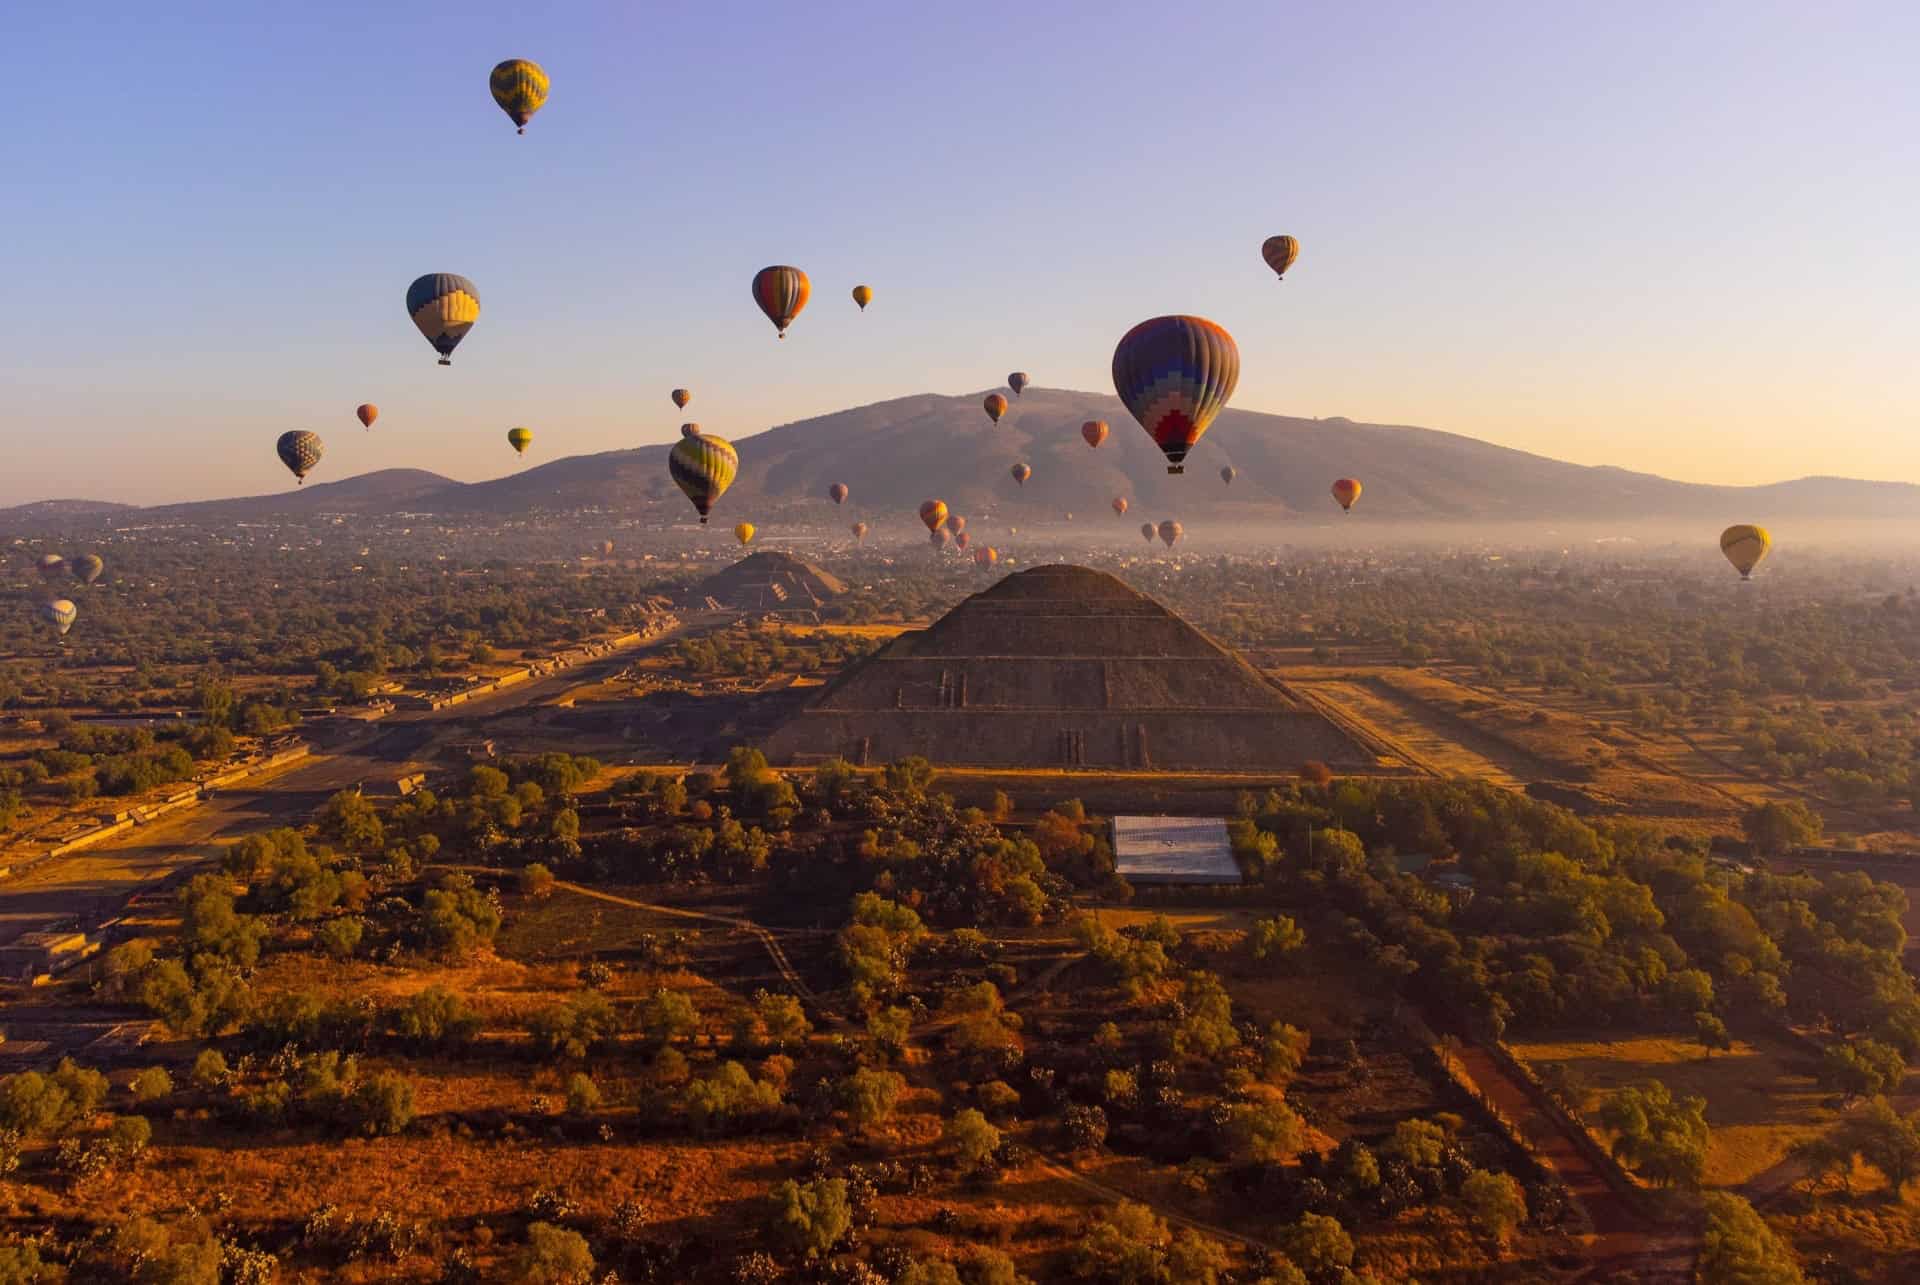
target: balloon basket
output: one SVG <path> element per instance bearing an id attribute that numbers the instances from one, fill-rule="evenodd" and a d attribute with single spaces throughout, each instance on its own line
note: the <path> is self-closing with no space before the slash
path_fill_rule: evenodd
<path id="1" fill-rule="evenodd" d="M 1184 474 L 1184 465 L 1170 465 L 1167 470 L 1168 475 L 1175 475 Z"/>
<path id="2" fill-rule="evenodd" d="M 442 366 L 450 366 L 451 362 L 450 357 L 442 356 L 437 363 Z"/>

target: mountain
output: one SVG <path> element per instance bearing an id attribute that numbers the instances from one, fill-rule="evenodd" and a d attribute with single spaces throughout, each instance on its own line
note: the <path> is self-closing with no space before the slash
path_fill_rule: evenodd
<path id="1" fill-rule="evenodd" d="M 1029 386 L 997 427 L 986 418 L 981 394 L 911 396 L 829 414 L 733 439 L 743 455 L 740 477 L 718 507 L 716 519 L 832 520 L 836 526 L 863 517 L 913 512 L 924 498 L 938 496 L 960 513 L 1039 523 L 1073 512 L 1084 521 L 1110 520 L 1115 495 L 1129 498 L 1131 523 L 1175 515 L 1185 520 L 1334 519 L 1339 515 L 1326 489 L 1337 476 L 1357 476 L 1366 486 L 1355 521 L 1623 521 L 1680 519 L 1697 522 L 1920 519 L 1920 485 L 1815 477 L 1755 487 L 1704 486 L 1611 467 L 1581 466 L 1426 428 L 1307 419 L 1228 409 L 1189 457 L 1184 476 L 1168 476 L 1162 456 L 1113 396 Z M 464 485 L 422 470 L 388 470 L 258 497 L 170 506 L 149 513 L 197 520 L 405 510 L 496 519 L 589 508 L 680 522 L 693 514 L 666 476 L 667 444 L 557 459 L 492 481 Z M 1090 450 L 1078 434 L 1086 419 L 1105 419 L 1112 429 L 1104 446 Z M 823 497 L 835 480 L 852 488 L 848 504 L 836 512 Z M 1028 462 L 1034 474 L 1022 488 L 1008 474 L 1015 461 Z M 1230 487 L 1218 475 L 1227 463 L 1239 471 Z"/>
<path id="2" fill-rule="evenodd" d="M 107 516 L 118 512 L 132 511 L 136 506 L 112 502 L 82 499 L 52 499 L 0 509 L 0 523 L 15 524 Z"/>

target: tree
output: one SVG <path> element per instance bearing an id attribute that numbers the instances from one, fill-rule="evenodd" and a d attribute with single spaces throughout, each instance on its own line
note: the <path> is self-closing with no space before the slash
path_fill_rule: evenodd
<path id="1" fill-rule="evenodd" d="M 1852 1150 L 1858 1153 L 1863 1161 L 1880 1172 L 1886 1181 L 1892 1198 L 1897 1201 L 1904 1186 L 1920 1174 L 1920 1111 L 1902 1118 L 1884 1099 L 1877 1099 L 1862 1108 L 1842 1125 L 1843 1135 Z"/>
<path id="2" fill-rule="evenodd" d="M 1062 1115 L 1062 1129 L 1070 1149 L 1076 1151 L 1088 1151 L 1097 1149 L 1103 1145 L 1109 1133 L 1109 1123 L 1105 1112 L 1098 1106 L 1075 1105 L 1067 1108 Z"/>
<path id="3" fill-rule="evenodd" d="M 552 871 L 544 864 L 536 862 L 524 866 L 518 874 L 518 887 L 522 895 L 537 899 L 543 899 L 551 895 L 556 881 Z"/>
<path id="4" fill-rule="evenodd" d="M 1310 1033 L 1283 1022 L 1275 1022 L 1269 1027 L 1261 1052 L 1263 1074 L 1270 1083 L 1283 1088 L 1298 1074 L 1311 1042 Z"/>
<path id="5" fill-rule="evenodd" d="M 384 826 L 373 803 L 365 798 L 358 788 L 339 791 L 331 796 L 320 814 L 319 821 L 322 833 L 349 852 L 363 856 L 377 855 L 385 846 Z"/>
<path id="6" fill-rule="evenodd" d="M 1238 1030 L 1232 1019 L 1230 996 L 1218 976 L 1204 971 L 1195 971 L 1186 978 L 1182 992 L 1183 1016 L 1177 1021 L 1172 1037 L 1172 1047 L 1176 1055 L 1211 1059 L 1236 1046 L 1239 1041 Z"/>
<path id="7" fill-rule="evenodd" d="M 825 1257 L 852 1226 L 852 1217 L 847 1182 L 843 1179 L 821 1178 L 802 1183 L 789 1179 L 776 1188 L 770 1200 L 769 1234 L 780 1249 L 809 1261 Z"/>
<path id="8" fill-rule="evenodd" d="M 584 1058 L 597 1046 L 613 1037 L 618 1031 L 618 1014 L 606 996 L 596 991 L 580 991 L 561 1003 L 535 1012 L 529 1020 L 528 1029 L 537 1047 L 550 1055 L 578 1060 Z"/>
<path id="9" fill-rule="evenodd" d="M 23 1071 L 0 1079 L 0 1126 L 27 1135 L 57 1135 L 74 1126 L 83 1124 L 99 1109 L 106 1097 L 109 1083 L 100 1072 L 78 1066 L 71 1058 L 63 1058 L 53 1072 Z"/>
<path id="10" fill-rule="evenodd" d="M 1416 1119 L 1409 1119 L 1398 1122 L 1389 1138 L 1380 1148 L 1382 1155 L 1403 1161 L 1414 1168 L 1430 1168 L 1438 1166 L 1447 1143 L 1445 1130 L 1434 1122 Z"/>
<path id="11" fill-rule="evenodd" d="M 393 1071 L 381 1071 L 360 1081 L 353 1089 L 348 1102 L 348 1119 L 355 1129 L 370 1136 L 389 1136 L 401 1133 L 413 1119 L 415 1112 L 412 1085 L 406 1078 Z"/>
<path id="12" fill-rule="evenodd" d="M 1281 1241 L 1289 1259 L 1309 1276 L 1332 1275 L 1350 1266 L 1354 1252 L 1353 1242 L 1341 1223 L 1335 1217 L 1308 1212 L 1282 1233 Z"/>
<path id="13" fill-rule="evenodd" d="M 1277 1090 L 1262 1086 L 1260 1091 L 1249 1090 L 1249 1099 L 1231 1105 L 1227 1126 L 1227 1136 L 1235 1158 L 1244 1162 L 1263 1163 L 1282 1163 L 1300 1150 L 1305 1132 L 1304 1122 L 1286 1103 Z"/>
<path id="14" fill-rule="evenodd" d="M 345 959 L 351 957 L 362 938 L 365 924 L 357 917 L 348 916 L 329 919 L 323 923 L 316 932 L 316 938 L 327 954 L 337 959 Z"/>
<path id="15" fill-rule="evenodd" d="M 652 1040 L 662 1044 L 686 1038 L 698 1030 L 700 1022 L 699 1012 L 690 996 L 680 991 L 674 991 L 658 987 L 644 1006 L 642 1019 L 643 1029 Z"/>
<path id="16" fill-rule="evenodd" d="M 985 1164 L 993 1155 L 1001 1141 L 1001 1132 L 990 1123 L 980 1110 L 967 1108 L 957 1113 L 946 1127 L 946 1139 L 954 1148 L 957 1159 L 964 1169 L 975 1169 Z"/>
<path id="17" fill-rule="evenodd" d="M 1771 1230 L 1746 1200 L 1730 1192 L 1712 1191 L 1703 1196 L 1705 1219 L 1702 1248 L 1697 1268 L 1700 1285 L 1805 1285 L 1805 1278 L 1789 1246 Z"/>
<path id="18" fill-rule="evenodd" d="M 135 1103 L 146 1103 L 171 1095 L 174 1086 L 171 1077 L 163 1067 L 153 1066 L 140 1071 L 130 1084 L 130 1091 Z"/>
<path id="19" fill-rule="evenodd" d="M 1502 1246 L 1526 1218 L 1527 1210 L 1523 1187 L 1512 1175 L 1476 1169 L 1462 1182 L 1461 1199 L 1470 1221 L 1477 1230 Z"/>
<path id="20" fill-rule="evenodd" d="M 1779 856 L 1799 847 L 1811 845 L 1821 837 L 1823 826 L 1821 818 L 1803 803 L 1797 800 L 1766 802 L 1746 812 L 1741 819 L 1743 833 L 1758 852 L 1767 856 Z"/>
<path id="21" fill-rule="evenodd" d="M 1709 1012 L 1695 1012 L 1693 1019 L 1697 1041 L 1701 1044 L 1708 1059 L 1715 1048 L 1727 1052 L 1732 1046 L 1732 1040 L 1725 1023 L 1717 1016 Z"/>
<path id="22" fill-rule="evenodd" d="M 915 755 L 907 757 L 888 764 L 884 771 L 885 784 L 890 792 L 905 798 L 916 798 L 922 795 L 931 783 L 934 773 L 932 765 L 925 757 Z"/>
<path id="23" fill-rule="evenodd" d="M 595 1263 L 589 1244 L 579 1233 L 542 1221 L 529 1225 L 527 1242 L 513 1258 L 512 1279 L 520 1285 L 587 1285 L 592 1279 Z"/>
<path id="24" fill-rule="evenodd" d="M 569 1077 L 566 1087 L 567 1111 L 576 1116 L 589 1115 L 600 1107 L 602 1102 L 601 1092 L 590 1076 L 582 1072 L 575 1072 Z"/>
<path id="25" fill-rule="evenodd" d="M 1173 1239 L 1166 1223 L 1147 1206 L 1123 1200 L 1097 1218 L 1071 1252 L 1074 1275 L 1128 1285 L 1155 1285 L 1164 1278 L 1165 1254 Z"/>
<path id="26" fill-rule="evenodd" d="M 1656 1185 L 1697 1186 L 1703 1175 L 1710 1131 L 1705 1118 L 1705 1100 L 1693 1095 L 1676 1101 L 1663 1083 L 1647 1081 L 1615 1091 L 1601 1106 L 1600 1121 L 1616 1134 L 1612 1148 L 1613 1154 Z"/>
<path id="27" fill-rule="evenodd" d="M 839 1087 L 840 1104 L 857 1130 L 865 1131 L 883 1123 L 890 1117 L 906 1087 L 905 1078 L 893 1071 L 860 1068 L 843 1079 Z"/>
<path id="28" fill-rule="evenodd" d="M 1248 947 L 1255 961 L 1282 960 L 1296 953 L 1306 946 L 1306 934 L 1289 915 L 1279 914 L 1256 921 L 1248 937 Z"/>
<path id="29" fill-rule="evenodd" d="M 1898 1050 L 1872 1039 L 1860 1039 L 1849 1042 L 1830 1045 L 1825 1051 L 1819 1076 L 1821 1085 L 1839 1092 L 1848 1103 L 1860 1098 L 1882 1093 L 1897 1085 L 1905 1076 L 1905 1063 Z"/>
<path id="30" fill-rule="evenodd" d="M 218 1049 L 205 1048 L 196 1056 L 190 1075 L 191 1082 L 195 1087 L 204 1091 L 210 1091 L 226 1084 L 230 1073 L 227 1061 Z"/>

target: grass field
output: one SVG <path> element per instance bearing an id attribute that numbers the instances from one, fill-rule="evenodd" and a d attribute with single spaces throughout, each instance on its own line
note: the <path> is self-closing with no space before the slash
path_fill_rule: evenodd
<path id="1" fill-rule="evenodd" d="M 1617 1039 L 1593 1038 L 1511 1042 L 1513 1052 L 1546 1079 L 1555 1065 L 1568 1067 L 1584 1086 L 1582 1107 L 1592 1121 L 1602 1098 L 1616 1088 L 1650 1079 L 1664 1083 L 1676 1096 L 1697 1095 L 1705 1099 L 1712 1138 L 1707 1161 L 1707 1184 L 1737 1187 L 1778 1164 L 1795 1141 L 1823 1132 L 1839 1115 L 1828 1103 L 1831 1095 L 1816 1085 L 1808 1058 L 1783 1045 L 1736 1040 L 1732 1050 L 1704 1059 L 1699 1044 L 1679 1037 L 1639 1037 Z"/>

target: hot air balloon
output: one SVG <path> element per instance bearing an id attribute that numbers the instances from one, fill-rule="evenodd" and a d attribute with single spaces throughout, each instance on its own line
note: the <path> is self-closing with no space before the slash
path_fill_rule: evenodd
<path id="1" fill-rule="evenodd" d="M 1008 409 L 1008 402 L 1005 396 L 997 392 L 988 395 L 983 402 L 983 406 L 989 418 L 993 423 L 997 424 Z"/>
<path id="2" fill-rule="evenodd" d="M 1223 466 L 1220 472 L 1220 476 L 1224 484 L 1231 485 L 1237 476 L 1237 471 L 1232 465 Z"/>
<path id="3" fill-rule="evenodd" d="M 1727 559 L 1740 573 L 1743 580 L 1750 580 L 1752 572 L 1771 550 L 1771 535 L 1766 528 L 1755 525 L 1740 524 L 1727 528 L 1720 537 L 1720 547 Z"/>
<path id="4" fill-rule="evenodd" d="M 614 542 L 609 540 L 601 542 L 600 551 L 603 557 L 611 556 L 615 550 Z"/>
<path id="5" fill-rule="evenodd" d="M 862 284 L 854 287 L 852 291 L 852 298 L 863 312 L 874 296 L 871 287 Z"/>
<path id="6" fill-rule="evenodd" d="M 1183 536 L 1183 527 L 1177 521 L 1165 520 L 1160 523 L 1157 530 L 1158 535 L 1166 546 L 1171 547 Z"/>
<path id="7" fill-rule="evenodd" d="M 531 430 L 524 427 L 516 427 L 509 430 L 506 435 L 506 439 L 517 454 L 524 454 L 534 438 Z"/>
<path id="8" fill-rule="evenodd" d="M 1106 439 L 1109 433 L 1109 426 L 1104 420 L 1090 420 L 1083 423 L 1080 430 L 1083 438 L 1091 448 L 1098 448 Z"/>
<path id="9" fill-rule="evenodd" d="M 1113 382 L 1123 403 L 1166 455 L 1170 474 L 1182 473 L 1184 458 L 1229 399 L 1237 382 L 1240 361 L 1236 344 L 1224 328 L 1197 316 L 1172 315 L 1150 319 L 1132 328 L 1117 344 L 1112 363 Z"/>
<path id="10" fill-rule="evenodd" d="M 1291 235 L 1277 235 L 1268 238 L 1263 244 L 1261 253 L 1266 264 L 1274 271 L 1277 279 L 1283 279 L 1285 273 L 1297 259 L 1299 254 L 1299 242 Z"/>
<path id="11" fill-rule="evenodd" d="M 974 558 L 977 565 L 992 566 L 999 560 L 998 550 L 990 546 L 975 551 Z"/>
<path id="12" fill-rule="evenodd" d="M 751 523 L 742 522 L 736 525 L 733 533 L 738 542 L 743 546 L 749 544 L 755 535 L 756 529 Z"/>
<path id="13" fill-rule="evenodd" d="M 96 554 L 87 554 L 72 562 L 69 568 L 74 577 L 83 583 L 91 584 L 98 580 L 104 571 L 104 561 Z"/>
<path id="14" fill-rule="evenodd" d="M 719 437 L 701 434 L 693 424 L 694 433 L 683 435 L 683 440 L 673 446 L 669 458 L 670 473 L 674 482 L 693 503 L 704 525 L 713 506 L 733 482 L 738 470 L 738 455 L 730 443 Z"/>
<path id="15" fill-rule="evenodd" d="M 807 303 L 810 291 L 810 283 L 805 273 L 796 267 L 777 265 L 764 268 L 757 273 L 752 284 L 752 295 L 757 305 L 775 326 L 780 339 Z"/>
<path id="16" fill-rule="evenodd" d="M 451 354 L 475 323 L 480 313 L 480 303 L 475 285 L 464 277 L 448 273 L 430 273 L 417 278 L 409 287 L 406 297 L 407 310 L 417 328 L 441 356 L 439 364 L 450 365 Z"/>
<path id="17" fill-rule="evenodd" d="M 294 475 L 299 483 L 303 485 L 304 477 L 319 463 L 324 451 L 323 443 L 317 435 L 308 431 L 288 431 L 277 439 L 276 450 L 279 458 Z"/>
<path id="18" fill-rule="evenodd" d="M 1017 398 L 1030 382 L 1027 373 L 1015 371 L 1007 376 L 1007 383 Z"/>
<path id="19" fill-rule="evenodd" d="M 677 408 L 684 409 L 692 397 L 690 390 L 683 388 L 674 388 L 671 393 L 671 398 Z"/>
<path id="20" fill-rule="evenodd" d="M 1156 530 L 1153 523 L 1149 522 L 1142 524 L 1140 529 L 1143 536 L 1149 543 L 1155 538 Z"/>
<path id="21" fill-rule="evenodd" d="M 702 430 L 700 425 L 694 422 L 682 423 L 681 430 L 682 436 L 687 439 L 696 438 L 702 436 Z"/>
<path id="22" fill-rule="evenodd" d="M 930 532 L 938 530 L 947 519 L 948 509 L 944 501 L 937 499 L 930 499 L 923 502 L 918 511 L 920 518 Z"/>
<path id="23" fill-rule="evenodd" d="M 67 570 L 67 562 L 64 556 L 57 553 L 48 553 L 38 558 L 37 569 L 42 578 L 49 581 L 61 577 Z"/>
<path id="24" fill-rule="evenodd" d="M 950 513 L 944 524 L 951 533 L 957 535 L 963 532 L 966 528 L 968 520 L 965 516 L 955 513 Z"/>
<path id="25" fill-rule="evenodd" d="M 369 430 L 378 417 L 379 412 L 377 406 L 370 403 L 362 404 L 356 408 L 356 414 L 363 426 Z"/>
<path id="26" fill-rule="evenodd" d="M 836 482 L 828 488 L 828 497 L 837 505 L 842 505 L 849 496 L 849 488 L 843 483 Z"/>
<path id="27" fill-rule="evenodd" d="M 1130 506 L 1128 499 L 1123 496 L 1113 498 L 1112 507 L 1116 515 L 1124 516 L 1127 512 Z"/>
<path id="28" fill-rule="evenodd" d="M 1024 462 L 1018 462 L 1011 467 L 1010 474 L 1018 485 L 1024 486 L 1024 482 L 1032 475 L 1032 469 Z"/>
<path id="29" fill-rule="evenodd" d="M 959 550 L 964 552 L 967 548 L 970 542 L 970 535 L 963 531 L 953 536 L 955 547 Z"/>
<path id="30" fill-rule="evenodd" d="M 490 74 L 490 90 L 495 101 L 517 126 L 517 132 L 523 134 L 529 121 L 545 102 L 549 89 L 549 80 L 544 70 L 530 60 L 510 59 L 496 65 Z"/>
<path id="31" fill-rule="evenodd" d="M 930 543 L 937 549 L 944 549 L 953 539 L 951 533 L 944 528 L 937 528 L 930 533 Z"/>
<path id="32" fill-rule="evenodd" d="M 1344 511 L 1349 511 L 1361 495 L 1363 485 L 1356 479 L 1343 477 L 1335 480 L 1331 486 L 1331 493 Z"/>
<path id="33" fill-rule="evenodd" d="M 61 637 L 65 636 L 77 619 L 77 608 L 72 601 L 63 598 L 45 601 L 37 605 L 36 613 L 41 620 L 51 625 Z"/>
<path id="34" fill-rule="evenodd" d="M 863 542 L 865 537 L 869 530 L 868 524 L 864 522 L 856 522 L 851 526 L 851 531 L 857 543 Z"/>

